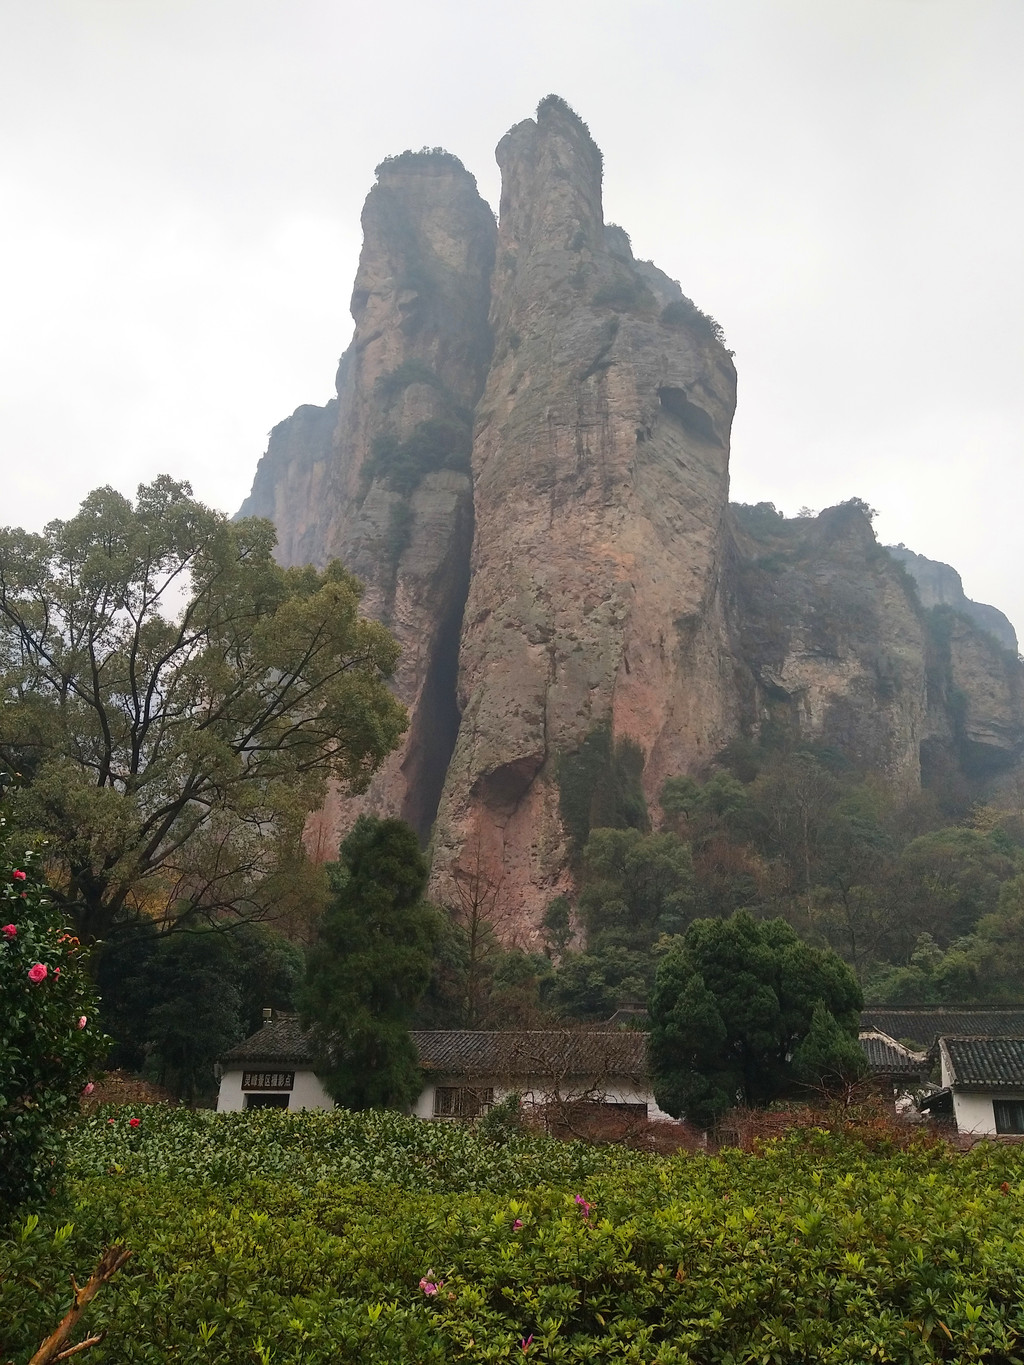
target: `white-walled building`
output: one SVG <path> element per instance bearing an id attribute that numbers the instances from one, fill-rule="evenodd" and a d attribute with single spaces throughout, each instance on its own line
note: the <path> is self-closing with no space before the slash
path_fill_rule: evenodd
<path id="1" fill-rule="evenodd" d="M 282 1018 L 275 1021 L 266 1021 L 258 1032 L 226 1052 L 220 1059 L 220 1081 L 217 1105 L 218 1112 L 230 1112 L 262 1107 L 272 1107 L 292 1110 L 311 1109 L 332 1109 L 334 1104 L 314 1071 L 312 1053 L 307 1036 L 295 1018 Z"/>
<path id="2" fill-rule="evenodd" d="M 629 1121 L 670 1118 L 657 1106 L 647 1075 L 647 1035 L 629 1028 L 612 1031 L 568 1029 L 539 1031 L 413 1031 L 411 1035 L 425 1073 L 425 1084 L 411 1112 L 425 1119 L 465 1119 L 479 1116 L 510 1093 L 520 1093 L 525 1104 L 541 1108 L 556 1107 L 563 1122 L 571 1117 L 591 1120 L 597 1111 Z M 316 1075 L 309 1037 L 292 1017 L 265 1023 L 259 1031 L 221 1056 L 218 1113 L 261 1107 L 332 1109 L 334 1104 Z"/>
<path id="3" fill-rule="evenodd" d="M 510 1093 L 518 1093 L 525 1105 L 544 1110 L 553 1123 L 570 1123 L 573 1118 L 619 1117 L 625 1121 L 672 1119 L 657 1106 L 648 1075 L 646 1033 L 634 1030 L 558 1029 L 529 1031 L 416 1031 L 412 1033 L 427 1080 L 412 1112 L 425 1119 L 453 1119 L 479 1116 Z"/>
<path id="4" fill-rule="evenodd" d="M 411 1112 L 424 1120 L 455 1120 L 479 1117 L 509 1094 L 516 1093 L 554 1129 L 580 1134 L 595 1126 L 620 1124 L 624 1131 L 645 1120 L 673 1121 L 657 1104 L 649 1076 L 646 1032 L 632 1027 L 598 1027 L 525 1031 L 413 1030 L 411 1034 L 424 1074 L 424 1084 Z M 218 1112 L 267 1107 L 290 1109 L 332 1109 L 335 1105 L 316 1075 L 310 1038 L 294 1017 L 265 1022 L 259 1031 L 221 1056 Z M 928 1060 L 878 1030 L 864 1030 L 860 1039 L 872 1074 L 890 1083 L 896 1093 L 914 1089 L 924 1081 Z"/>
<path id="5" fill-rule="evenodd" d="M 945 1096 L 950 1096 L 958 1134 L 979 1136 L 1024 1135 L 1024 1039 L 1009 1037 L 939 1037 L 938 1045 L 941 1074 L 941 1090 L 926 1102 L 933 1111 L 939 1109 Z"/>

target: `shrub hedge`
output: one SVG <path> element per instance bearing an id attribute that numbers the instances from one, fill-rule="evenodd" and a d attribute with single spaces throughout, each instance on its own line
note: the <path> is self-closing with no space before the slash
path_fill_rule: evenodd
<path id="1" fill-rule="evenodd" d="M 89 1361 L 435 1362 L 462 1361 L 654 1362 L 658 1365 L 796 1361 L 862 1365 L 866 1362 L 1020 1361 L 1024 1328 L 1024 1158 L 1019 1148 L 985 1144 L 960 1157 L 937 1145 L 887 1149 L 812 1130 L 769 1143 L 759 1157 L 739 1153 L 665 1159 L 524 1137 L 497 1147 L 462 1127 L 424 1124 L 391 1116 L 253 1114 L 218 1117 L 148 1110 L 133 1129 L 125 1112 L 101 1114 L 74 1129 L 70 1150 L 75 1178 L 68 1196 L 24 1220 L 0 1249 L 0 1355 L 21 1365 L 66 1307 L 68 1274 L 84 1277 L 103 1244 L 123 1239 L 135 1255 L 89 1309 L 88 1329 L 108 1332 Z"/>

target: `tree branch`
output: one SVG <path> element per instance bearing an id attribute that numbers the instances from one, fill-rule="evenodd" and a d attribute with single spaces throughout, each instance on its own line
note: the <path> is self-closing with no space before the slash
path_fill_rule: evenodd
<path id="1" fill-rule="evenodd" d="M 86 1284 L 80 1289 L 73 1276 L 71 1280 L 74 1297 L 72 1304 L 65 1316 L 54 1332 L 46 1339 L 31 1358 L 29 1365 L 47 1365 L 56 1360 L 64 1359 L 100 1341 L 102 1334 L 90 1338 L 70 1348 L 64 1349 L 64 1344 L 75 1328 L 87 1305 L 95 1296 L 104 1283 L 108 1282 L 124 1265 L 132 1253 L 122 1246 L 111 1246 L 104 1251 L 95 1270 Z"/>

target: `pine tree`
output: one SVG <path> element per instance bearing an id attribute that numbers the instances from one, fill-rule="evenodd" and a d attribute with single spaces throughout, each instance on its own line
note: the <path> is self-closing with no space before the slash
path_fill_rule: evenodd
<path id="1" fill-rule="evenodd" d="M 437 912 L 422 900 L 428 871 L 413 830 L 401 821 L 362 816 L 341 846 L 339 863 L 329 870 L 332 896 L 313 949 L 301 1005 L 303 1024 L 312 1027 L 319 1074 L 335 1102 L 349 1108 L 409 1108 L 421 1089 L 421 1072 L 409 1030 L 413 1013 L 428 984 L 438 932 Z"/>

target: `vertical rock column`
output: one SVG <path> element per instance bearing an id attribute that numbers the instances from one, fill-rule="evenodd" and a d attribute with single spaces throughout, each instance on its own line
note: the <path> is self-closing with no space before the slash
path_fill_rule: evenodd
<path id="1" fill-rule="evenodd" d="M 568 853 L 559 813 L 557 757 L 573 750 L 600 724 L 637 741 L 646 753 L 645 785 L 651 798 L 667 773 L 683 771 L 708 757 L 735 728 L 732 674 L 718 589 L 728 487 L 728 445 L 736 378 L 730 358 L 660 270 L 633 262 L 625 233 L 603 226 L 600 153 L 584 125 L 560 99 L 548 98 L 533 119 L 513 127 L 496 149 L 503 186 L 491 316 L 496 349 L 477 415 L 473 455 L 475 523 L 471 581 L 462 636 L 459 689 L 462 721 L 435 828 L 434 892 L 443 897 L 454 867 L 472 868 L 500 886 L 502 936 L 530 943 L 548 899 L 569 883 Z"/>
<path id="2" fill-rule="evenodd" d="M 382 163 L 362 214 L 364 241 L 352 298 L 355 333 L 338 369 L 337 399 L 323 408 L 302 408 L 275 429 L 242 514 L 270 516 L 277 527 L 282 562 L 323 564 L 337 557 L 365 584 L 364 611 L 387 624 L 403 647 L 394 688 L 411 713 L 405 742 L 377 774 L 366 796 L 353 802 L 333 793 L 306 833 L 313 851 L 333 858 L 339 839 L 361 811 L 402 815 L 427 837 L 458 724 L 455 682 L 459 630 L 468 581 L 473 515 L 469 460 L 473 408 L 482 390 L 491 348 L 488 308 L 496 231 L 493 215 L 460 162 L 448 153 L 406 153 Z"/>

